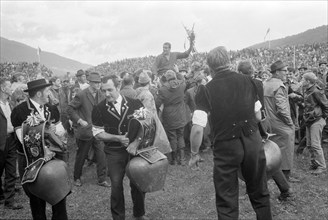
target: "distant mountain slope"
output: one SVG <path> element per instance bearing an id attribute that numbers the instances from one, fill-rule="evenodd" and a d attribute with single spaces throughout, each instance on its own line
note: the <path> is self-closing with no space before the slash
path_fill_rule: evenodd
<path id="1" fill-rule="evenodd" d="M 328 43 L 328 25 L 324 25 L 313 29 L 310 29 L 304 32 L 294 35 L 279 39 L 273 40 L 270 41 L 270 47 L 273 49 L 277 47 L 289 46 L 301 44 L 325 43 Z M 248 47 L 249 48 L 256 48 L 254 49 L 268 47 L 268 42 L 261 42 L 263 43 L 256 44 L 252 46 Z"/>
<path id="2" fill-rule="evenodd" d="M 1 37 L 1 57 L 0 62 L 30 62 L 28 63 L 38 62 L 37 50 L 36 49 L 25 44 L 10 40 Z M 81 63 L 77 61 L 67 58 L 58 55 L 50 52 L 42 51 L 41 54 L 41 63 L 50 69 L 56 74 L 61 75 L 66 74 L 66 72 L 71 72 L 76 73 L 80 69 L 87 69 L 93 66 Z"/>

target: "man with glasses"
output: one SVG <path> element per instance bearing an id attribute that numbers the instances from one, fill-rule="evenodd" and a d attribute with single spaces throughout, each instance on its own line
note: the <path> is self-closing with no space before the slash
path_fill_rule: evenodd
<path id="1" fill-rule="evenodd" d="M 277 134 L 270 139 L 273 141 L 280 147 L 282 155 L 282 161 L 281 168 L 286 177 L 288 181 L 293 182 L 297 182 L 300 181 L 290 176 L 293 165 L 294 148 L 295 128 L 294 124 L 291 117 L 289 100 L 288 99 L 288 92 L 287 88 L 284 84 L 287 80 L 287 65 L 279 60 L 271 65 L 271 69 L 272 77 L 263 83 L 264 89 L 264 104 L 267 111 L 268 116 L 265 122 L 266 127 L 269 133 Z"/>

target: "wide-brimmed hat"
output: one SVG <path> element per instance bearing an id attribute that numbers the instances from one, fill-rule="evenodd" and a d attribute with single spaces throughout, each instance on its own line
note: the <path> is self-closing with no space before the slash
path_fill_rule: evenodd
<path id="1" fill-rule="evenodd" d="M 92 73 L 89 73 L 88 77 L 88 81 L 93 82 L 101 82 L 101 78 L 99 73 L 95 72 L 90 72 Z"/>
<path id="2" fill-rule="evenodd" d="M 273 73 L 276 71 L 281 69 L 289 65 L 285 64 L 280 60 L 279 60 L 277 61 L 270 66 L 270 72 Z"/>
<path id="3" fill-rule="evenodd" d="M 138 83 L 143 84 L 150 82 L 151 79 L 150 78 L 148 74 L 148 71 L 145 71 L 141 72 L 139 76 Z"/>
<path id="4" fill-rule="evenodd" d="M 51 83 L 47 83 L 47 82 L 44 78 L 40 78 L 42 79 L 38 79 L 33 81 L 28 82 L 27 85 L 28 89 L 26 90 L 23 91 L 25 92 L 33 91 L 37 90 L 41 90 L 41 89 L 52 85 Z"/>
<path id="5" fill-rule="evenodd" d="M 77 77 L 84 75 L 85 75 L 85 72 L 81 69 L 77 71 L 76 76 Z"/>

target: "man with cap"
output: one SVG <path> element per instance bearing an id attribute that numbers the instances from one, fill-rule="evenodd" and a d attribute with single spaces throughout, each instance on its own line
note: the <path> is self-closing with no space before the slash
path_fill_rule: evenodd
<path id="1" fill-rule="evenodd" d="M 139 87 L 136 90 L 137 96 L 136 94 L 136 99 L 139 99 L 143 104 L 145 108 L 151 112 L 155 121 L 156 125 L 156 135 L 160 136 L 161 141 L 157 141 L 156 136 L 155 139 L 156 143 L 159 151 L 164 154 L 170 153 L 172 150 L 169 144 L 169 142 L 163 126 L 158 116 L 154 97 L 150 90 L 150 86 L 151 78 L 150 79 L 151 71 L 149 70 L 143 70 L 140 74 L 138 78 Z M 155 141 L 154 144 L 155 146 Z"/>
<path id="2" fill-rule="evenodd" d="M 0 81 L 0 204 L 4 204 L 5 208 L 12 209 L 20 209 L 24 207 L 14 201 L 15 193 L 16 171 L 16 166 L 17 154 L 16 152 L 18 143 L 10 117 L 12 110 L 12 106 L 10 103 L 9 99 L 12 93 L 10 80 L 7 78 L 1 78 Z M 4 185 L 2 183 L 1 177 L 4 171 L 5 172 Z"/>
<path id="3" fill-rule="evenodd" d="M 266 111 L 264 107 L 264 95 L 263 84 L 261 80 L 253 78 L 255 70 L 253 64 L 248 60 L 243 60 L 238 63 L 237 68 L 240 74 L 241 73 L 247 75 L 252 78 L 252 79 L 254 83 L 257 88 L 257 93 L 262 106 L 261 110 L 262 114 L 261 115 L 263 120 L 265 120 L 266 115 Z M 282 171 L 283 170 L 279 170 L 272 175 L 272 179 L 274 180 L 280 191 L 280 195 L 278 197 L 279 200 L 284 201 L 288 200 L 293 194 L 291 190 L 291 188 L 287 180 Z M 262 137 L 264 139 L 268 138 L 268 135 L 262 125 L 260 121 L 259 123 L 259 130 Z"/>
<path id="4" fill-rule="evenodd" d="M 175 66 L 177 60 L 180 59 L 187 58 L 191 52 L 193 48 L 195 38 L 195 34 L 191 34 L 189 41 L 190 41 L 190 46 L 188 50 L 182 53 L 183 52 L 171 52 L 171 45 L 168 41 L 163 44 L 163 53 L 157 56 L 154 63 L 152 67 L 152 72 L 156 75 L 160 77 L 168 70 L 174 70 L 174 64 Z"/>
<path id="5" fill-rule="evenodd" d="M 195 98 L 196 104 L 196 109 L 193 116 L 193 125 L 190 136 L 191 144 L 191 158 L 188 165 L 197 169 L 200 158 L 199 153 L 204 128 L 208 122 L 208 114 L 210 114 L 210 120 L 214 137 L 213 144 L 214 165 L 213 174 L 216 197 L 216 204 L 218 219 L 238 219 L 239 210 L 238 203 L 239 186 L 238 181 L 238 170 L 240 169 L 245 180 L 249 198 L 258 219 L 268 220 L 272 219 L 270 203 L 270 197 L 267 186 L 266 169 L 266 160 L 262 144 L 262 140 L 257 125 L 261 105 L 257 97 L 256 88 L 253 86 L 252 79 L 248 76 L 231 71 L 229 66 L 230 62 L 229 55 L 225 47 L 220 46 L 210 51 L 207 55 L 207 62 L 212 74 L 213 79 L 204 86 L 200 86 Z"/>
<path id="6" fill-rule="evenodd" d="M 22 144 L 22 124 L 28 117 L 32 113 L 38 113 L 42 119 L 52 122 L 51 129 L 55 129 L 53 124 L 59 122 L 59 113 L 57 107 L 48 105 L 49 99 L 49 89 L 52 84 L 46 82 L 45 78 L 41 78 L 27 83 L 27 90 L 24 90 L 24 92 L 28 92 L 29 96 L 28 100 L 24 101 L 13 109 L 11 116 L 11 120 L 16 132 L 17 137 Z M 46 201 L 45 201 L 31 193 L 28 187 L 27 188 L 24 183 L 23 188 L 26 194 L 29 198 L 30 202 L 31 211 L 33 219 L 46 219 Z M 68 219 L 67 215 L 66 206 L 66 197 L 55 205 L 52 208 L 53 219 Z M 18 164 L 20 176 L 22 179 L 27 162 L 24 153 L 23 147 L 20 143 L 17 150 L 18 156 Z"/>
<path id="7" fill-rule="evenodd" d="M 300 64 L 302 65 L 298 68 L 299 74 L 298 74 L 301 79 L 303 75 L 308 68 L 304 65 L 306 64 Z"/>
<path id="8" fill-rule="evenodd" d="M 77 145 L 77 149 L 74 167 L 74 185 L 78 187 L 82 186 L 81 178 L 82 174 L 82 169 L 86 158 L 91 147 L 93 148 L 96 156 L 97 167 L 98 185 L 105 187 L 111 187 L 106 180 L 106 161 L 102 142 L 97 140 L 93 137 L 92 130 L 92 125 L 91 114 L 94 106 L 100 103 L 104 99 L 104 95 L 100 92 L 101 80 L 99 73 L 95 72 L 91 72 L 88 78 L 90 86 L 77 94 L 69 104 L 67 109 L 69 116 L 73 123 L 74 132 L 76 140 Z"/>
<path id="9" fill-rule="evenodd" d="M 108 174 L 110 177 L 112 186 L 111 189 L 111 197 L 110 201 L 112 217 L 115 220 L 125 220 L 125 204 L 123 183 L 126 167 L 132 157 L 127 151 L 127 147 L 129 143 L 129 138 L 127 137 L 128 125 L 132 114 L 143 106 L 140 100 L 136 99 L 131 99 L 127 97 L 120 95 L 119 90 L 121 81 L 117 75 L 111 75 L 103 78 L 101 88 L 107 98 L 95 106 L 92 112 L 92 122 L 93 126 L 92 130 L 93 134 L 97 140 L 104 141 L 105 145 L 104 149 L 108 165 Z M 139 220 L 146 219 L 145 214 L 145 193 L 139 190 L 137 186 L 132 182 L 130 180 L 131 193 L 133 205 L 133 216 Z"/>
<path id="10" fill-rule="evenodd" d="M 168 154 L 168 160 L 171 165 L 185 165 L 185 149 L 184 132 L 184 128 L 187 123 L 186 113 L 185 98 L 185 91 L 186 85 L 184 80 L 177 79 L 176 73 L 172 70 L 168 70 L 162 77 L 164 84 L 158 91 L 158 95 L 156 101 L 155 99 L 156 107 L 159 109 L 162 104 L 164 105 L 162 116 L 163 125 L 171 145 L 172 152 Z"/>
<path id="11" fill-rule="evenodd" d="M 285 64 L 279 60 L 271 65 L 271 69 L 272 77 L 263 83 L 264 89 L 264 104 L 267 111 L 267 118 L 264 123 L 269 133 L 277 134 L 270 139 L 273 141 L 280 147 L 282 155 L 282 161 L 281 168 L 286 177 L 288 181 L 293 182 L 299 182 L 299 180 L 291 176 L 291 171 L 293 167 L 294 148 L 295 128 L 291 115 L 290 107 L 287 88 L 284 84 L 287 80 L 287 64 Z"/>
<path id="12" fill-rule="evenodd" d="M 81 68 L 80 70 L 78 70 L 76 74 L 77 80 L 75 84 L 75 86 L 81 89 L 82 90 L 83 90 L 88 87 L 89 87 L 89 84 L 87 83 L 86 74 Z"/>

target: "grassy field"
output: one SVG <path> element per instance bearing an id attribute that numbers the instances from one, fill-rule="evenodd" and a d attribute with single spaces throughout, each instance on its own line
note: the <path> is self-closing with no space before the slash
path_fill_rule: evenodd
<path id="1" fill-rule="evenodd" d="M 206 162 L 201 164 L 202 171 L 192 171 L 186 166 L 170 166 L 169 169 L 164 190 L 152 193 L 146 194 L 146 215 L 151 219 L 216 219 L 215 199 L 214 188 L 212 177 L 213 156 L 211 151 L 202 154 Z M 299 157 L 295 157 L 294 163 L 295 167 L 294 174 L 301 179 L 301 183 L 291 183 L 295 195 L 294 199 L 286 202 L 280 202 L 277 198 L 279 191 L 277 187 L 273 181 L 269 179 L 268 184 L 271 196 L 271 202 L 273 215 L 274 219 L 279 220 L 295 219 L 321 220 L 328 219 L 328 178 L 327 173 L 320 176 L 313 176 L 308 172 L 309 158 L 309 152 L 305 151 L 303 155 Z M 73 187 L 73 192 L 67 197 L 67 206 L 69 219 L 111 219 L 110 206 L 110 189 L 97 186 L 96 167 L 93 165 L 84 168 L 82 180 L 83 186 L 79 188 Z M 19 202 L 23 204 L 24 209 L 17 211 L 0 209 L 0 219 L 31 219 L 31 215 L 28 200 L 24 192 L 21 190 L 16 197 Z M 240 180 L 240 199 L 239 197 L 240 210 L 239 219 L 255 219 L 255 215 L 245 192 L 245 184 Z M 125 176 L 124 185 L 125 190 L 126 220 L 132 219 L 132 203 L 128 178 Z M 72 144 L 69 144 L 70 156 L 69 167 L 71 176 L 76 147 Z M 47 205 L 47 211 L 48 219 L 51 219 L 51 206 Z M 328 146 L 324 145 L 326 160 L 328 157 Z"/>

